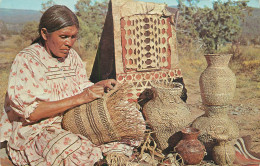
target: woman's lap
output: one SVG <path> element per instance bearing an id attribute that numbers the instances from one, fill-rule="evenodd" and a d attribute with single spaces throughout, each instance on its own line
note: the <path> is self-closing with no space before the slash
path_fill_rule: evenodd
<path id="1" fill-rule="evenodd" d="M 103 158 L 102 153 L 117 152 L 130 156 L 132 152 L 133 147 L 123 144 L 116 142 L 111 143 L 98 146 L 93 144 L 86 138 L 80 135 L 74 134 L 68 131 L 63 130 L 59 125 L 55 125 L 45 129 L 32 140 L 27 144 L 25 150 L 19 151 L 12 149 L 8 146 L 7 148 L 10 156 L 14 164 L 20 165 L 24 165 L 28 163 L 31 165 L 59 165 L 92 165 L 96 162 Z"/>

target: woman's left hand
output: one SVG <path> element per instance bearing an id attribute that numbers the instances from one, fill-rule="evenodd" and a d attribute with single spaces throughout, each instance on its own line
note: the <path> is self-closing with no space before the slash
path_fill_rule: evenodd
<path id="1" fill-rule="evenodd" d="M 104 87 L 105 91 L 108 91 L 113 89 L 117 87 L 118 83 L 115 79 L 106 79 L 108 80 L 103 80 L 96 83 L 96 85 L 99 85 Z"/>

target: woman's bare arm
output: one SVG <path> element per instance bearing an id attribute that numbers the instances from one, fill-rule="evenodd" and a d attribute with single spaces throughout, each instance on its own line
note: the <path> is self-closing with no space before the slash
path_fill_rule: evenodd
<path id="1" fill-rule="evenodd" d="M 67 110 L 82 104 L 90 102 L 94 100 L 103 96 L 104 92 L 104 87 L 99 85 L 94 85 L 90 87 L 89 87 L 86 89 L 81 93 L 77 95 L 67 98 L 57 101 L 45 102 L 41 102 L 30 116 L 29 119 L 30 121 L 35 122 L 36 122 L 42 119 L 52 117 Z"/>

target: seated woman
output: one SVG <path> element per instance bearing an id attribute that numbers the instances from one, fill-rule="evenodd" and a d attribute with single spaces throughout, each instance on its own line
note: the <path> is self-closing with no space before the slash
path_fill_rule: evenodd
<path id="1" fill-rule="evenodd" d="M 77 18 L 74 13 L 65 6 L 55 5 L 47 10 L 42 16 L 39 25 L 39 31 L 40 37 L 36 40 L 30 46 L 19 52 L 12 64 L 5 104 L 5 108 L 0 125 L 0 142 L 7 141 L 7 148 L 8 154 L 15 165 L 93 165 L 104 157 L 101 154 L 113 151 L 120 152 L 128 156 L 132 155 L 133 145 L 128 145 L 118 142 L 113 142 L 99 146 L 95 145 L 82 135 L 72 133 L 61 128 L 61 124 L 63 113 L 67 110 L 72 108 L 92 101 L 103 96 L 105 88 L 113 89 L 117 85 L 117 81 L 112 79 L 104 80 L 94 84 L 89 81 L 87 77 L 85 67 L 77 53 L 72 47 L 76 39 L 79 28 L 79 23 Z"/>

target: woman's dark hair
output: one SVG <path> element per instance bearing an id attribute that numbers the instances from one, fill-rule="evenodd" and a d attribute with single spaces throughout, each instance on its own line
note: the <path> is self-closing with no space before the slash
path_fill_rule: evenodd
<path id="1" fill-rule="evenodd" d="M 51 7 L 44 12 L 40 20 L 38 31 L 39 33 L 39 37 L 35 39 L 32 43 L 33 44 L 39 42 L 43 42 L 43 39 L 41 35 L 41 30 L 42 28 L 46 28 L 48 33 L 51 33 L 58 30 L 66 27 L 75 25 L 78 29 L 79 27 L 79 23 L 77 17 L 70 9 L 65 6 L 61 5 L 55 5 Z"/>

